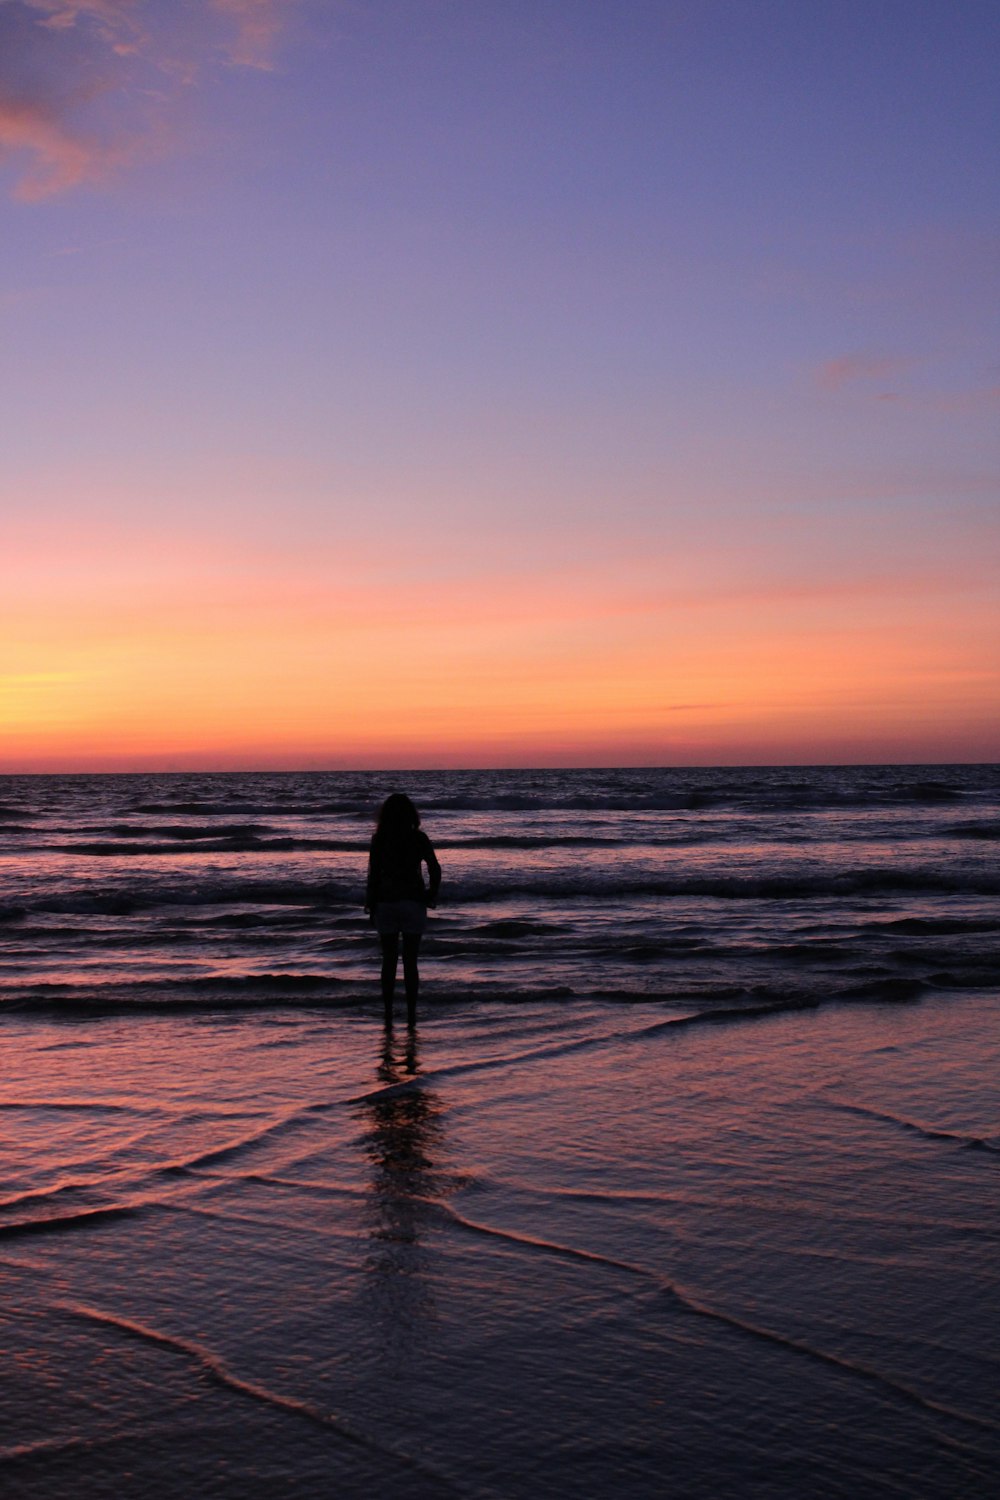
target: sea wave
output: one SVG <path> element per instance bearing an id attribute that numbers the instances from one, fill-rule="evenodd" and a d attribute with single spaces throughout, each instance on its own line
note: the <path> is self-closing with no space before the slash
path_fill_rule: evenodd
<path id="1" fill-rule="evenodd" d="M 76 837 L 35 843 L 34 850 L 93 856 L 102 858 L 150 855 L 173 855 L 189 857 L 217 853 L 322 851 L 366 855 L 370 846 L 368 837 L 338 838 L 269 833 L 266 837 L 254 831 L 222 828 L 207 824 L 199 830 L 180 832 L 175 836 L 155 837 L 156 830 L 132 828 L 98 840 Z M 616 849 L 635 845 L 638 840 L 626 834 L 564 834 L 489 834 L 436 838 L 435 846 L 439 852 L 469 850 L 499 851 L 503 850 Z M 639 844 L 654 848 L 691 847 L 727 840 L 727 833 L 700 829 L 691 833 L 663 834 L 643 831 Z"/>
<path id="2" fill-rule="evenodd" d="M 371 821 L 373 810 L 372 803 L 368 798 L 350 797 L 333 800 L 297 797 L 281 800 L 235 797 L 222 800 L 197 798 L 151 802 L 135 802 L 128 805 L 128 811 L 142 814 L 213 817 L 242 813 L 259 816 L 319 815 L 324 816 L 336 815 L 363 816 Z"/>
<path id="3" fill-rule="evenodd" d="M 425 1013 L 454 1005 L 551 1003 L 576 1000 L 685 1009 L 697 1020 L 725 1022 L 752 1019 L 774 1011 L 859 1003 L 912 1003 L 933 992 L 966 991 L 980 986 L 948 975 L 922 977 L 875 974 L 831 981 L 830 977 L 739 984 L 714 981 L 650 987 L 624 983 L 538 986 L 505 979 L 450 983 L 445 976 L 436 981 L 432 998 L 424 1001 Z M 0 990 L 0 1013 L 40 1012 L 61 1013 L 128 1013 L 140 1016 L 179 1010 L 349 1009 L 367 1011 L 381 1005 L 375 980 L 367 984 L 342 980 L 332 975 L 279 973 L 121 982 L 38 983 Z"/>
<path id="4" fill-rule="evenodd" d="M 971 934 L 1000 931 L 1000 917 L 976 917 L 911 917 L 892 919 L 879 924 L 883 930 L 910 934 L 929 935 Z"/>
<path id="5" fill-rule="evenodd" d="M 545 776 L 539 785 L 510 790 L 499 787 L 461 789 L 413 786 L 421 808 L 425 813 L 596 813 L 695 812 L 731 808 L 765 816 L 797 811 L 850 810 L 904 806 L 925 807 L 974 803 L 980 795 L 996 796 L 995 779 L 989 775 L 991 768 L 958 768 L 959 773 L 975 770 L 988 773 L 974 783 L 958 774 L 953 779 L 886 774 L 888 768 L 870 768 L 870 776 L 852 784 L 838 783 L 829 769 L 824 777 L 780 778 L 762 771 L 754 779 L 745 772 L 736 777 L 720 776 L 691 785 L 663 785 L 664 780 L 680 774 L 652 770 L 647 778 L 632 772 L 632 785 L 623 785 L 621 772 L 609 786 L 581 786 L 570 777 Z M 323 798 L 292 791 L 277 799 L 270 787 L 260 797 L 233 794 L 226 797 L 193 796 L 134 801 L 127 805 L 130 813 L 213 818 L 242 814 L 253 817 L 349 817 L 371 822 L 376 804 L 369 790 Z M 594 780 L 600 773 L 579 773 Z"/>
<path id="6" fill-rule="evenodd" d="M 183 841 L 142 839 L 141 834 L 133 835 L 127 842 L 102 840 L 98 841 L 75 840 L 62 843 L 49 843 L 38 846 L 47 851 L 99 857 L 115 857 L 172 855 L 196 858 L 208 853 L 245 853 L 258 851 L 289 852 L 312 850 L 324 852 L 359 852 L 367 849 L 367 845 L 356 840 L 283 836 L 264 838 L 253 835 L 218 837 L 214 829 L 208 829 L 197 840 L 187 839 Z"/>
<path id="7" fill-rule="evenodd" d="M 625 874 L 586 870 L 546 871 L 534 875 L 522 870 L 493 871 L 486 879 L 464 878 L 446 886 L 446 899 L 457 903 L 494 900 L 499 896 L 541 898 L 555 902 L 575 898 L 610 900 L 626 899 L 703 897 L 731 901 L 804 901 L 895 893 L 985 896 L 1000 894 L 1000 872 L 982 869 L 964 870 L 881 866 L 805 873 L 758 874 Z"/>
<path id="8" fill-rule="evenodd" d="M 92 823 L 65 830 L 66 836 L 81 837 L 95 836 L 106 839 L 160 839 L 172 841 L 199 841 L 209 838 L 251 838 L 267 836 L 275 832 L 270 825 L 257 823 L 166 824 L 128 823 L 96 824 Z"/>
<path id="9" fill-rule="evenodd" d="M 976 840 L 992 841 L 1000 839 L 1000 821 L 984 821 L 973 821 L 947 826 L 941 830 L 942 834 L 947 837 Z"/>
<path id="10" fill-rule="evenodd" d="M 991 868 L 951 869 L 879 866 L 814 872 L 677 874 L 626 873 L 587 868 L 531 872 L 516 867 L 491 870 L 488 874 L 459 877 L 443 886 L 443 902 L 456 906 L 521 897 L 556 903 L 577 898 L 606 901 L 699 897 L 729 901 L 810 901 L 891 894 L 1000 896 L 1000 872 Z M 0 918 L 19 921 L 26 912 L 125 914 L 152 906 L 238 904 L 360 906 L 363 884 L 360 872 L 353 880 L 235 879 L 142 882 L 116 891 L 73 890 L 35 897 L 0 908 Z"/>

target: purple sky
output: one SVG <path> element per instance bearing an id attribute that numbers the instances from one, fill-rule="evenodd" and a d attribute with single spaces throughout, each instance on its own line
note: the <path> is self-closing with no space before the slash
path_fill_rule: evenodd
<path id="1" fill-rule="evenodd" d="M 11 707 L 0 767 L 147 764 L 159 745 L 171 764 L 395 761 L 993 758 L 997 745 L 998 127 L 1000 8 L 973 0 L 689 0 L 368 0 L 0 1 L 3 381 L 4 682 Z M 397 670 L 381 621 L 413 645 L 396 721 L 375 709 L 371 681 Z M 204 705 L 230 692 L 215 721 Z"/>

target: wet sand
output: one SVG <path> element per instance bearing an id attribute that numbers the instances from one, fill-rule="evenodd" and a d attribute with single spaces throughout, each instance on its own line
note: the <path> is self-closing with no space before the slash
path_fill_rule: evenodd
<path id="1" fill-rule="evenodd" d="M 1000 1154 L 996 997 L 955 995 L 914 1006 L 844 1006 L 705 1021 L 659 1005 L 426 1004 L 414 1035 L 399 1025 L 388 1046 L 375 1010 L 63 1018 L 5 1016 L 0 1253 L 7 1356 L 0 1409 L 0 1471 L 10 1497 L 365 1495 L 776 1497 L 981 1497 L 997 1472 L 997 1190 Z"/>

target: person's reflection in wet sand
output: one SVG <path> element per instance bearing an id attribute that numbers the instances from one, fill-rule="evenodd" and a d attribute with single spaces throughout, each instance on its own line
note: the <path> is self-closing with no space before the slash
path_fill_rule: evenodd
<path id="1" fill-rule="evenodd" d="M 402 1038 L 385 1028 L 376 1073 L 380 1085 L 366 1097 L 361 1109 L 364 1122 L 363 1148 L 372 1166 L 368 1202 L 371 1244 L 366 1263 L 368 1296 L 373 1299 L 383 1355 L 389 1358 L 394 1375 L 402 1378 L 404 1365 L 420 1353 L 420 1327 L 433 1317 L 433 1299 L 430 1291 L 428 1257 L 420 1239 L 422 1228 L 432 1210 L 430 1201 L 441 1194 L 440 1174 L 434 1163 L 440 1156 L 442 1106 L 438 1096 L 420 1082 L 417 1029 L 410 1025 Z"/>

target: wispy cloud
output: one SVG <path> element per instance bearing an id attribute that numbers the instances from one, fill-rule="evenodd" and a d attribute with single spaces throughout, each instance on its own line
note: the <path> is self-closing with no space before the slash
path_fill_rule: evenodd
<path id="1" fill-rule="evenodd" d="M 160 47 L 171 31 L 178 42 L 186 29 L 179 4 L 165 7 L 175 12 L 172 22 L 165 27 L 150 0 L 19 0 L 25 8 L 40 13 L 40 24 L 52 31 L 64 31 L 91 24 L 113 51 L 123 56 L 146 50 L 156 37 Z M 204 0 L 190 8 L 196 31 L 199 10 L 203 19 L 218 15 L 227 25 L 226 33 L 219 39 L 203 38 L 204 47 L 220 49 L 234 64 L 259 68 L 271 68 L 279 35 L 296 0 Z"/>
<path id="2" fill-rule="evenodd" d="M 975 387 L 952 391 L 915 394 L 902 394 L 894 392 L 883 392 L 877 397 L 881 401 L 895 404 L 914 410 L 946 415 L 972 415 L 982 412 L 993 412 L 1000 403 L 1000 384 L 984 387 Z"/>
<path id="3" fill-rule="evenodd" d="M 88 139 L 59 118 L 58 112 L 37 101 L 0 98 L 0 157 L 26 152 L 30 164 L 15 187 L 15 196 L 25 201 L 34 201 L 79 184 L 100 179 L 112 165 L 115 153 L 96 141 Z"/>
<path id="4" fill-rule="evenodd" d="M 848 386 L 866 382 L 887 380 L 911 369 L 915 362 L 913 358 L 859 354 L 855 353 L 837 357 L 822 364 L 816 372 L 817 383 L 824 389 L 836 391 Z"/>
<path id="5" fill-rule="evenodd" d="M 259 70 L 272 68 L 281 31 L 296 0 L 197 0 L 189 6 L 157 5 L 150 0 L 0 0 L 0 166 L 11 162 L 20 170 L 13 187 L 14 196 L 29 203 L 76 187 L 105 181 L 117 171 L 163 149 L 172 113 L 190 87 L 220 64 Z"/>
<path id="6" fill-rule="evenodd" d="M 112 50 L 122 55 L 137 51 L 145 37 L 140 15 L 140 7 L 135 0 L 80 0 L 76 3 L 67 3 L 63 0 L 22 0 L 26 8 L 41 13 L 41 25 L 52 31 L 67 31 L 82 23 L 93 23 Z"/>
<path id="7" fill-rule="evenodd" d="M 233 24 L 236 33 L 229 45 L 230 60 L 233 64 L 267 70 L 273 68 L 276 43 L 294 0 L 211 0 L 212 8 Z"/>
<path id="8" fill-rule="evenodd" d="M 868 400 L 916 411 L 942 415 L 958 415 L 992 411 L 1000 398 L 1000 387 L 996 384 L 980 385 L 964 383 L 955 369 L 935 369 L 934 362 L 927 358 L 858 354 L 848 354 L 825 362 L 814 371 L 814 378 L 820 389 L 832 393 L 851 390 Z M 939 378 L 935 383 L 931 378 L 936 372 Z"/>

